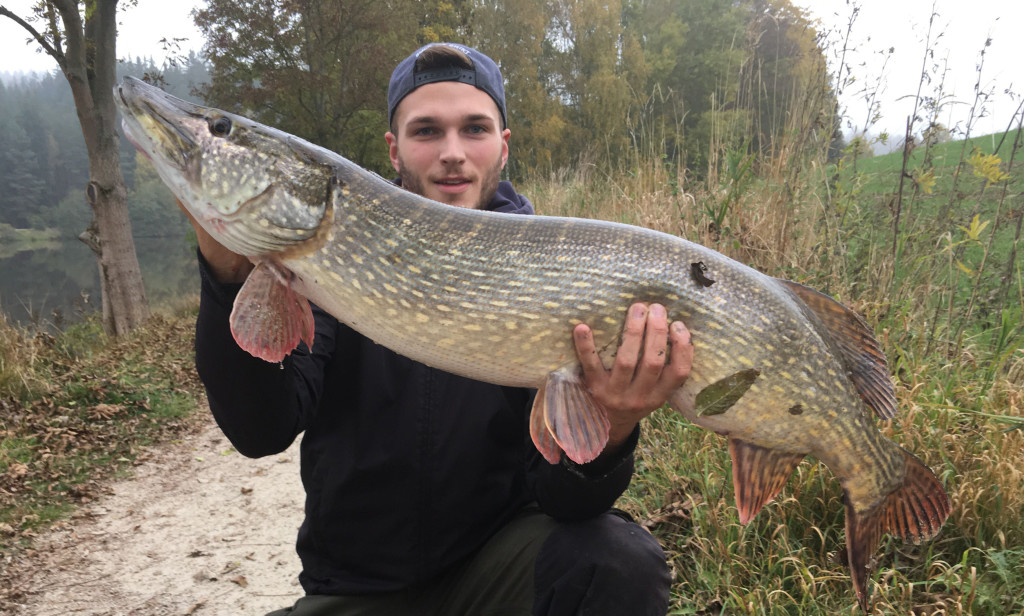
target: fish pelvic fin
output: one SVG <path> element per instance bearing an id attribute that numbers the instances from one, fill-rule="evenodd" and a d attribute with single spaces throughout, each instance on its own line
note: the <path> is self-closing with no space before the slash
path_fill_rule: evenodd
<path id="1" fill-rule="evenodd" d="M 269 362 L 280 362 L 304 340 L 311 349 L 313 343 L 314 320 L 309 302 L 291 288 L 292 273 L 278 264 L 267 261 L 258 262 L 236 297 L 230 317 L 230 325 L 233 337 L 240 347 L 254 356 Z"/>
<path id="2" fill-rule="evenodd" d="M 875 551 L 883 533 L 888 533 L 903 539 L 917 542 L 929 539 L 936 535 L 951 512 L 951 503 L 945 489 L 931 470 L 911 453 L 901 449 L 906 461 L 906 468 L 903 484 L 869 509 L 858 511 L 846 497 L 846 528 L 847 548 L 851 578 L 862 610 L 869 611 L 869 595 L 867 590 L 868 562 Z"/>
<path id="3" fill-rule="evenodd" d="M 576 367 L 568 367 L 550 373 L 544 385 L 539 389 L 531 412 L 530 427 L 531 437 L 535 445 L 549 463 L 558 463 L 562 451 L 574 462 L 582 464 L 592 461 L 605 449 L 609 435 L 610 424 L 603 407 L 593 399 Z"/>
<path id="4" fill-rule="evenodd" d="M 763 447 L 735 438 L 729 437 L 729 443 L 736 503 L 741 524 L 747 524 L 752 520 L 765 504 L 772 500 L 784 486 L 790 476 L 806 455 L 802 453 L 782 452 Z"/>
<path id="5" fill-rule="evenodd" d="M 827 295 L 794 282 L 782 279 L 776 279 L 793 293 L 817 319 L 827 340 L 837 352 L 839 358 L 862 399 L 881 419 L 890 419 L 896 416 L 897 404 L 886 358 L 870 327 L 859 315 Z"/>
<path id="6" fill-rule="evenodd" d="M 547 427 L 546 412 L 546 384 L 539 387 L 535 396 L 531 412 L 529 426 L 531 438 L 535 446 L 549 464 L 558 464 L 561 458 L 562 450 Z"/>

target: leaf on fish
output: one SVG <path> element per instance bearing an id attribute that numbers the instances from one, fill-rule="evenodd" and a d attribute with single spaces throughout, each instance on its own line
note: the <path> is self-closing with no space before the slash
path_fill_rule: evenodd
<path id="1" fill-rule="evenodd" d="M 697 394 L 695 402 L 697 416 L 710 416 L 724 413 L 738 401 L 754 382 L 760 374 L 760 370 L 751 368 L 737 372 L 718 381 L 704 388 Z"/>

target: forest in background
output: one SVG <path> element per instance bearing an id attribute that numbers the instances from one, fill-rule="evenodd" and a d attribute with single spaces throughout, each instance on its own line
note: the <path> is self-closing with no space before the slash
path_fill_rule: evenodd
<path id="1" fill-rule="evenodd" d="M 55 70 L 46 74 L 0 74 L 0 185 L 6 188 L 0 192 L 0 231 L 4 225 L 17 229 L 56 230 L 61 237 L 74 238 L 88 226 L 92 215 L 85 199 L 85 187 L 89 180 L 88 159 L 70 90 L 64 77 Z M 121 160 L 129 195 L 133 233 L 138 237 L 183 236 L 189 227 L 175 207 L 170 193 L 156 175 L 154 170 L 127 140 L 120 140 Z M 157 66 L 151 59 L 124 61 L 118 64 L 118 77 L 130 75 L 141 78 L 159 76 L 161 86 L 177 96 L 198 102 L 192 92 L 210 79 L 206 65 L 197 55 L 191 54 L 174 63 Z"/>
<path id="2" fill-rule="evenodd" d="M 636 165 L 638 155 L 665 161 L 701 178 L 718 173 L 721 163 L 716 154 L 722 144 L 767 155 L 780 150 L 787 135 L 801 134 L 803 139 L 829 143 L 839 127 L 825 64 L 811 24 L 786 0 L 672 2 L 668 0 L 611 2 L 476 2 L 465 0 L 364 2 L 212 0 L 195 17 L 207 41 L 202 58 L 191 54 L 160 66 L 139 59 L 120 63 L 118 74 L 150 78 L 173 94 L 246 115 L 339 152 L 363 166 L 388 176 L 392 173 L 384 144 L 386 86 L 393 66 L 420 44 L 446 39 L 476 46 L 498 60 L 505 76 L 513 151 L 506 174 L 514 181 L 591 163 L 609 171 Z M 60 75 L 52 75 L 9 77 L 0 82 L 0 184 L 10 188 L 0 196 L 0 223 L 17 228 L 55 228 L 71 238 L 89 223 L 82 191 L 88 179 L 85 151 L 68 87 Z M 122 139 L 121 150 L 135 236 L 148 236 L 181 228 L 179 217 L 165 206 L 169 198 L 139 162 L 132 146 Z"/>

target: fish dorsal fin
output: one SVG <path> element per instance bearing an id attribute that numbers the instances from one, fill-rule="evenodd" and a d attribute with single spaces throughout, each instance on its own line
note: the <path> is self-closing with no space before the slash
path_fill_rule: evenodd
<path id="1" fill-rule="evenodd" d="M 781 279 L 776 279 L 797 296 L 816 318 L 838 353 L 839 357 L 862 399 L 883 419 L 890 419 L 895 416 L 897 409 L 895 394 L 885 356 L 871 329 L 860 316 L 827 295 L 797 283 Z"/>
<path id="2" fill-rule="evenodd" d="M 531 436 L 535 444 L 547 460 L 552 463 L 558 463 L 561 450 L 574 462 L 582 464 L 592 461 L 604 450 L 608 440 L 610 425 L 603 407 L 593 399 L 579 373 L 578 367 L 567 367 L 550 373 L 544 385 L 539 389 L 534 401 L 530 423 Z"/>
<path id="3" fill-rule="evenodd" d="M 782 452 L 766 448 L 735 438 L 729 438 L 729 444 L 733 475 L 735 498 L 741 524 L 748 524 L 766 503 L 772 500 L 784 486 L 784 485 L 806 454 Z"/>
<path id="4" fill-rule="evenodd" d="M 274 363 L 282 361 L 303 339 L 312 348 L 314 329 L 314 318 L 308 301 L 291 288 L 292 273 L 281 266 L 271 262 L 258 262 L 236 297 L 230 317 L 230 325 L 233 337 L 240 347 L 254 356 Z"/>

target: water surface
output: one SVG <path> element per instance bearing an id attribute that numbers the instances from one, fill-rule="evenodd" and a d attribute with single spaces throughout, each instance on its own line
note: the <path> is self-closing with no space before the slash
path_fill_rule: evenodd
<path id="1" fill-rule="evenodd" d="M 100 310 L 100 291 L 98 267 L 93 253 L 81 241 L 70 239 L 25 246 L 24 250 L 14 250 L 10 247 L 0 253 L 0 310 L 6 314 L 9 321 L 30 328 L 60 328 L 80 320 L 83 316 Z M 186 295 L 198 294 L 199 280 L 194 249 L 183 237 L 161 237 L 157 238 L 136 238 L 135 243 L 148 299 L 152 307 Z"/>

